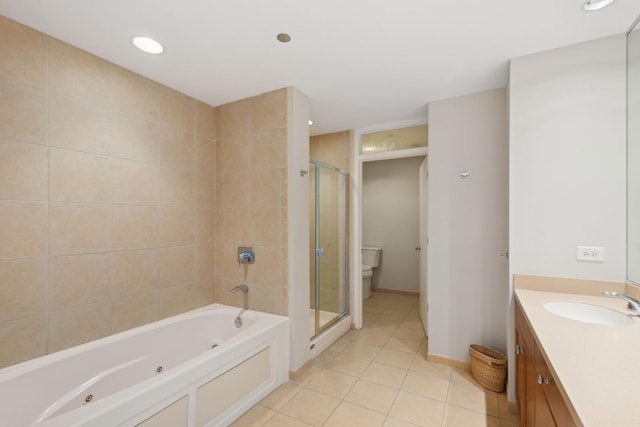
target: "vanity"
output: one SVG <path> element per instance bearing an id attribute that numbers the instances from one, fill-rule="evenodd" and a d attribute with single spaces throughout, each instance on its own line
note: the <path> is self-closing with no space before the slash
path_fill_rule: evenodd
<path id="1" fill-rule="evenodd" d="M 601 292 L 608 290 L 631 293 L 630 286 L 622 283 L 558 279 L 529 276 L 516 276 L 514 280 L 516 301 L 515 307 L 515 342 L 516 394 L 522 426 L 558 426 L 623 426 L 640 425 L 640 420 L 635 419 L 640 401 L 635 385 L 640 383 L 640 370 L 634 369 L 640 359 L 640 318 L 633 315 L 623 300 L 600 296 Z M 560 292 L 551 291 L 557 283 Z M 587 291 L 590 295 L 574 293 Z"/>
<path id="2" fill-rule="evenodd" d="M 602 296 L 604 290 L 640 297 L 640 246 L 640 31 L 639 18 L 626 37 L 625 65 L 620 63 L 621 52 L 614 58 L 615 64 L 605 78 L 604 59 L 600 68 L 590 60 L 612 51 L 592 43 L 551 56 L 524 58 L 513 61 L 510 88 L 512 107 L 510 159 L 512 171 L 510 178 L 510 269 L 513 274 L 514 314 L 514 352 L 510 354 L 511 393 L 515 393 L 521 427 L 577 426 L 596 427 L 640 426 L 640 368 L 640 318 L 628 309 L 626 300 Z M 586 119 L 566 115 L 555 121 L 549 110 L 558 115 L 579 110 L 584 117 L 589 114 L 572 98 L 579 95 L 603 116 L 592 123 L 604 125 L 589 127 L 594 135 L 600 128 L 605 137 L 593 139 L 578 130 L 588 127 Z M 599 260 L 580 258 L 581 241 L 608 248 L 607 256 Z M 535 162 L 536 158 L 567 147 L 566 158 L 577 152 L 576 161 L 560 165 L 551 160 Z M 589 78 L 604 88 L 597 97 L 589 98 L 590 92 L 575 83 L 586 77 L 578 71 L 594 71 Z M 581 181 L 599 167 L 598 154 L 602 160 L 601 180 L 616 176 L 599 189 Z M 614 278 L 618 281 L 575 279 L 526 275 L 519 272 L 587 278 Z M 622 88 L 626 88 L 626 122 L 622 124 L 621 103 Z M 530 69 L 545 70 L 553 79 L 539 78 Z M 571 89 L 571 96 L 562 93 L 555 97 L 554 86 Z M 610 47 L 619 49 L 620 38 Z M 527 91 L 531 82 L 535 82 L 535 90 Z M 543 92 L 544 99 L 538 102 L 536 95 Z M 567 174 L 565 167 L 577 166 Z M 626 183 L 623 176 L 626 160 Z M 615 79 L 615 85 L 604 86 Z M 626 136 L 626 149 L 621 146 Z M 626 125 L 626 135 L 620 133 Z M 586 187 L 593 190 L 581 192 Z"/>

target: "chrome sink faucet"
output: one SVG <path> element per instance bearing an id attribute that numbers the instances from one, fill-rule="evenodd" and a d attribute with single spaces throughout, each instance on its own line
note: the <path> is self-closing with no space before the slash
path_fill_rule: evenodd
<path id="1" fill-rule="evenodd" d="M 241 290 L 244 294 L 244 308 L 240 312 L 236 318 L 234 322 L 236 328 L 240 328 L 242 326 L 243 322 L 241 317 L 244 312 L 248 309 L 248 296 L 249 288 L 246 284 L 242 284 L 234 287 L 230 291 L 231 295 Z"/>
<path id="2" fill-rule="evenodd" d="M 640 302 L 635 298 L 623 293 L 619 293 L 614 291 L 605 291 L 601 293 L 605 296 L 622 299 L 628 302 L 628 308 L 634 311 L 636 316 L 640 316 Z"/>

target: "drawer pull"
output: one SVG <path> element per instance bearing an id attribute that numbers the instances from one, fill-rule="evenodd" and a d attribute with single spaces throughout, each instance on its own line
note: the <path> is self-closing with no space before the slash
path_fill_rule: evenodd
<path id="1" fill-rule="evenodd" d="M 515 351 L 516 355 L 519 355 L 523 353 L 522 348 L 518 345 L 515 346 Z"/>
<path id="2" fill-rule="evenodd" d="M 542 385 L 543 384 L 549 384 L 549 379 L 542 376 L 543 375 L 538 374 L 537 376 L 537 380 L 538 384 Z"/>

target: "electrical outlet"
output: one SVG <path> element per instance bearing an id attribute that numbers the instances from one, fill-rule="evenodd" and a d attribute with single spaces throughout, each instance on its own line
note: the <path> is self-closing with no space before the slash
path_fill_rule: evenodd
<path id="1" fill-rule="evenodd" d="M 604 247 L 597 247 L 577 246 L 576 251 L 576 261 L 599 262 L 604 262 Z"/>

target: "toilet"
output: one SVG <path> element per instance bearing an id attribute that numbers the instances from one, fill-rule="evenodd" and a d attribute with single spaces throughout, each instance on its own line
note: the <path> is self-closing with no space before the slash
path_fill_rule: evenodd
<path id="1" fill-rule="evenodd" d="M 362 246 L 362 295 L 363 299 L 371 298 L 371 284 L 373 272 L 372 269 L 378 267 L 382 248 L 369 246 Z"/>

